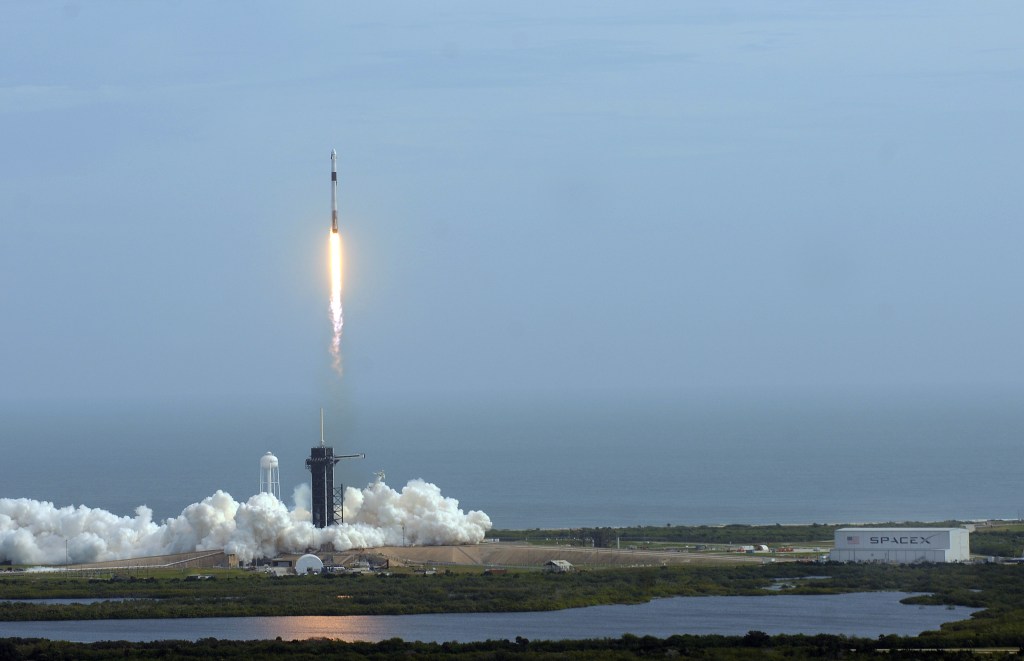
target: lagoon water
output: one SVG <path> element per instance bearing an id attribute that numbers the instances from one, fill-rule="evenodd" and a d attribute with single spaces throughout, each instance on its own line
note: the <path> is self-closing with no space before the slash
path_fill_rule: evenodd
<path id="1" fill-rule="evenodd" d="M 392 638 L 430 642 L 513 639 L 517 636 L 533 639 L 576 639 L 618 637 L 626 633 L 664 637 L 683 633 L 741 635 L 753 629 L 770 633 L 829 633 L 873 637 L 883 634 L 915 635 L 925 630 L 937 629 L 941 623 L 964 619 L 978 609 L 904 605 L 899 602 L 907 593 L 877 592 L 839 595 L 785 595 L 758 597 L 684 597 L 655 600 L 646 604 L 598 606 L 552 612 L 451 614 L 380 616 L 265 617 L 34 622 L 0 622 L 0 637 L 42 637 L 79 642 L 110 640 L 146 641 L 176 639 L 196 640 L 207 637 L 232 640 L 329 638 L 375 642 Z"/>
<path id="2" fill-rule="evenodd" d="M 1018 517 L 1024 506 L 1019 484 L 1024 468 L 1024 409 L 1009 397 L 840 395 L 619 398 L 522 400 L 483 398 L 396 401 L 387 407 L 370 401 L 348 402 L 336 422 L 328 417 L 328 437 L 339 452 L 366 452 L 366 459 L 345 462 L 338 466 L 338 481 L 359 486 L 372 482 L 374 471 L 385 470 L 388 484 L 397 487 L 418 476 L 436 484 L 464 508 L 485 510 L 498 528 L 621 525 L 866 522 Z M 150 506 L 159 520 L 221 488 L 242 499 L 258 490 L 257 459 L 269 449 L 280 458 L 283 494 L 288 501 L 293 488 L 309 479 L 302 462 L 319 439 L 318 405 L 273 402 L 238 406 L 104 405 L 55 409 L 22 407 L 0 411 L 5 471 L 0 497 L 28 497 L 131 514 L 138 505 Z"/>

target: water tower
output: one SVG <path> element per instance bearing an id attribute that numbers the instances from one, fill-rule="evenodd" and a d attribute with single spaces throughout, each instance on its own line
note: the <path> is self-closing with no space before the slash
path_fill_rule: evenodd
<path id="1" fill-rule="evenodd" d="M 259 493 L 269 493 L 280 501 L 280 490 L 279 463 L 277 457 L 268 451 L 260 460 L 260 482 Z"/>

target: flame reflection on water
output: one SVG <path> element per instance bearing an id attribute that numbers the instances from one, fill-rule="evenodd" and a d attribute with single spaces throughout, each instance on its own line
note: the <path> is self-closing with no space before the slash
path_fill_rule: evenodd
<path id="1" fill-rule="evenodd" d="M 394 628 L 381 621 L 381 616 L 295 616 L 291 617 L 266 617 L 254 618 L 263 638 L 270 639 L 279 637 L 283 640 L 290 640 L 316 638 L 327 638 L 349 642 L 363 641 L 368 642 L 378 642 L 395 636 Z"/>
<path id="2" fill-rule="evenodd" d="M 513 639 L 519 635 L 534 640 L 549 640 L 618 637 L 625 633 L 663 637 L 680 633 L 742 635 L 752 629 L 773 633 L 805 634 L 828 633 L 874 637 L 882 634 L 915 635 L 946 622 L 965 619 L 978 609 L 959 607 L 949 610 L 941 606 L 910 607 L 899 602 L 911 593 L 879 592 L 832 595 L 806 595 L 677 597 L 630 605 L 612 605 L 543 612 L 342 616 L 308 616 L 189 618 L 124 620 L 38 621 L 0 622 L 0 637 L 40 637 L 77 642 L 112 640 L 144 641 L 213 638 L 225 640 L 296 640 L 322 638 L 351 642 L 378 642 L 393 638 L 429 642 Z"/>

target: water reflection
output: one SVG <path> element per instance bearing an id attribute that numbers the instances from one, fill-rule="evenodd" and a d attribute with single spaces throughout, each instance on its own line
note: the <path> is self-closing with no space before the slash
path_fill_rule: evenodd
<path id="1" fill-rule="evenodd" d="M 395 631 L 402 628 L 400 622 L 403 617 L 418 617 L 416 616 L 306 616 L 302 617 L 269 617 L 251 618 L 263 634 L 258 637 L 270 639 L 279 637 L 286 640 L 317 638 L 330 638 L 348 642 L 361 641 L 376 642 L 398 636 Z"/>
<path id="2" fill-rule="evenodd" d="M 330 638 L 340 640 L 377 642 L 397 637 L 410 641 L 434 642 L 526 638 L 538 640 L 618 637 L 625 633 L 663 637 L 682 633 L 740 635 L 754 629 L 770 633 L 828 633 L 872 637 L 884 634 L 916 635 L 946 622 L 965 619 L 977 610 L 963 607 L 909 606 L 898 603 L 907 593 L 877 592 L 839 595 L 785 595 L 750 597 L 687 597 L 660 599 L 645 604 L 601 606 L 550 612 L 359 616 L 263 617 L 34 622 L 0 622 L 0 637 L 36 637 L 82 642 L 109 640 L 146 641 L 177 639 L 192 640 L 210 637 L 229 640 Z"/>

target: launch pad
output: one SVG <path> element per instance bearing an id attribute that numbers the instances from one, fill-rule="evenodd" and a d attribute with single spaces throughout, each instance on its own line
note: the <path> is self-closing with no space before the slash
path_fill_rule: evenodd
<path id="1" fill-rule="evenodd" d="M 310 456 L 304 463 L 311 473 L 311 511 L 313 525 L 318 528 L 324 528 L 336 523 L 344 523 L 344 485 L 339 483 L 336 487 L 334 480 L 334 467 L 341 459 L 354 458 L 365 458 L 364 454 L 335 455 L 333 448 L 325 444 L 323 408 L 321 412 L 321 442 L 319 446 L 311 448 Z"/>

